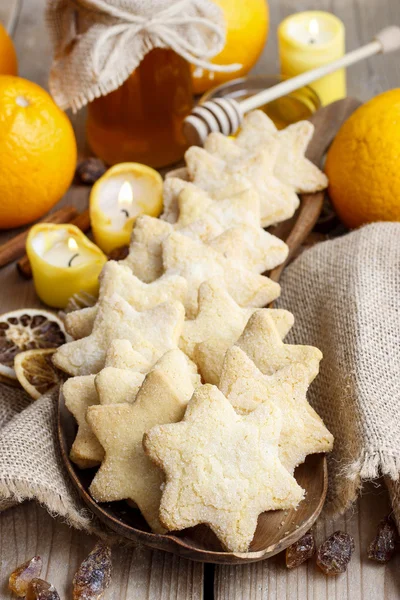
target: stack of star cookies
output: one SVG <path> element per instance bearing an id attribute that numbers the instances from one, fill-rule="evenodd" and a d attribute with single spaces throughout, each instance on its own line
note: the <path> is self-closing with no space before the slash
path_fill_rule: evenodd
<path id="1" fill-rule="evenodd" d="M 283 340 L 293 324 L 293 315 L 286 310 L 264 308 L 280 295 L 280 286 L 262 274 L 285 261 L 288 251 L 286 244 L 262 228 L 292 217 L 299 204 L 298 193 L 319 191 L 327 186 L 327 179 L 304 155 L 314 127 L 305 121 L 278 132 L 265 114 L 256 110 L 245 118 L 242 129 L 234 140 L 212 133 L 203 148 L 192 147 L 185 153 L 186 167 L 172 174 L 164 182 L 164 212 L 160 219 L 141 215 L 134 228 L 128 257 L 120 262 L 108 261 L 101 275 L 97 305 L 67 314 L 65 327 L 75 340 L 56 350 L 54 364 L 71 376 L 62 387 L 66 404 L 78 423 L 78 431 L 69 456 L 80 469 L 98 467 L 89 491 L 97 502 L 126 500 L 138 508 L 154 533 L 179 530 L 205 522 L 229 551 L 247 551 L 253 538 L 260 512 L 297 507 L 304 495 L 293 474 L 308 454 L 331 451 L 333 438 L 307 400 L 307 389 L 318 373 L 322 353 L 315 347 L 285 344 Z"/>

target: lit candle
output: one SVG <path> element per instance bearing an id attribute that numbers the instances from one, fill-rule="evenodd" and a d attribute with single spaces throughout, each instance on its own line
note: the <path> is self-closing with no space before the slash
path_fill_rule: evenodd
<path id="1" fill-rule="evenodd" d="M 122 163 L 111 168 L 93 185 L 90 197 L 90 212 L 91 224 L 95 241 L 102 250 L 108 254 L 114 249 L 129 244 L 134 223 L 138 215 L 143 214 L 158 217 L 162 209 L 162 179 L 159 173 L 153 169 L 144 165 L 136 163 Z"/>
<path id="2" fill-rule="evenodd" d="M 99 248 L 94 244 L 76 227 L 72 225 L 56 225 L 50 224 L 38 224 L 32 227 L 27 238 L 26 249 L 30 262 L 36 291 L 40 299 L 46 304 L 53 307 L 64 308 L 73 294 L 83 291 L 96 296 L 99 286 L 98 277 L 107 258 Z"/>
<path id="3" fill-rule="evenodd" d="M 319 11 L 308 11 L 290 16 L 281 23 L 278 30 L 279 49 L 282 75 L 292 77 L 309 70 L 319 67 L 344 55 L 345 51 L 345 30 L 342 21 L 332 14 Z M 341 69 L 310 84 L 320 98 L 323 106 L 346 96 L 346 83 L 345 70 Z"/>

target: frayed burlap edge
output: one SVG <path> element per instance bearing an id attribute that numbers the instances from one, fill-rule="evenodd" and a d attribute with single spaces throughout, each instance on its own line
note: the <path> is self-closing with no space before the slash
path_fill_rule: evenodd
<path id="1" fill-rule="evenodd" d="M 395 519 L 400 533 L 400 479 L 394 482 L 390 477 L 385 477 L 385 482 L 389 492 L 389 495 L 393 509 L 393 514 Z"/>
<path id="2" fill-rule="evenodd" d="M 400 456 L 395 456 L 379 451 L 374 451 L 368 452 L 364 450 L 358 460 L 351 464 L 338 470 L 338 474 L 336 478 L 340 477 L 341 481 L 337 485 L 332 494 L 328 492 L 327 500 L 324 510 L 326 513 L 333 516 L 342 514 L 352 507 L 362 492 L 363 486 L 367 482 L 376 480 L 383 476 L 388 490 L 400 530 L 400 510 L 396 507 L 400 507 L 400 482 L 399 478 L 400 470 Z"/>
<path id="3" fill-rule="evenodd" d="M 69 525 L 77 529 L 86 531 L 89 533 L 97 533 L 97 529 L 92 523 L 93 520 L 88 510 L 82 509 L 81 514 L 73 515 L 70 514 L 70 508 L 60 495 L 55 494 L 47 489 L 39 485 L 34 486 L 28 485 L 24 481 L 12 480 L 5 478 L 0 480 L 0 495 L 5 503 L 11 506 L 22 503 L 27 500 L 35 500 L 45 507 L 52 516 L 60 516 Z"/>

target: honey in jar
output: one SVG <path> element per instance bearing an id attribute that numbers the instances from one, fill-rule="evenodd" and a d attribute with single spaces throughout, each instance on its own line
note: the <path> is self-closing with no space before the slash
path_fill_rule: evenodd
<path id="1" fill-rule="evenodd" d="M 172 164 L 182 158 L 187 145 L 182 133 L 182 121 L 190 113 L 193 103 L 191 76 L 191 70 L 187 61 L 170 49 L 155 48 L 148 53 L 128 79 L 116 90 L 91 102 L 88 106 L 87 135 L 88 141 L 95 154 L 111 165 L 122 162 L 139 162 L 158 168 Z"/>

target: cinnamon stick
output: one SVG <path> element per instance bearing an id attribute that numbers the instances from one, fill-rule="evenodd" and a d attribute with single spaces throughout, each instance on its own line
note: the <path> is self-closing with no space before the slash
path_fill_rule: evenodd
<path id="1" fill-rule="evenodd" d="M 90 219 L 89 212 L 90 211 L 86 210 L 73 219 L 70 223 L 76 226 L 84 232 L 87 232 L 90 228 Z M 26 254 L 17 262 L 17 268 L 21 276 L 27 279 L 32 278 L 32 272 L 31 267 L 28 256 Z"/>
<path id="2" fill-rule="evenodd" d="M 23 255 L 25 251 L 26 240 L 29 233 L 30 227 L 28 229 L 9 240 L 0 246 L 0 268 L 12 262 Z M 72 206 L 66 206 L 40 220 L 39 222 L 44 223 L 49 222 L 59 224 L 68 222 L 78 215 L 76 208 Z"/>
<path id="3" fill-rule="evenodd" d="M 72 224 L 79 228 L 79 229 L 85 233 L 91 228 L 89 210 L 86 210 L 79 214 L 70 221 L 70 224 Z"/>
<path id="4" fill-rule="evenodd" d="M 31 279 L 32 277 L 32 271 L 29 259 L 27 255 L 25 254 L 17 263 L 17 269 L 20 275 L 26 279 Z"/>

